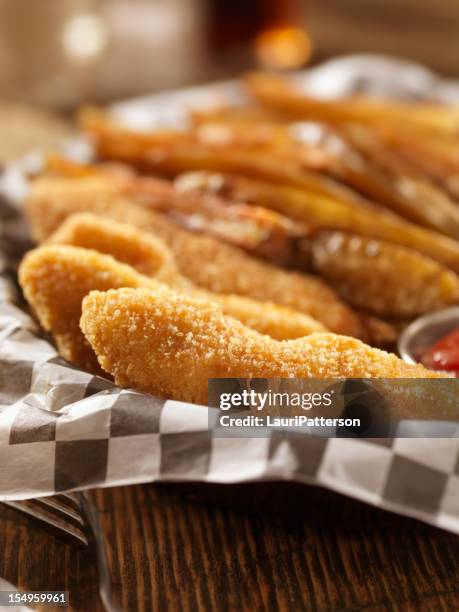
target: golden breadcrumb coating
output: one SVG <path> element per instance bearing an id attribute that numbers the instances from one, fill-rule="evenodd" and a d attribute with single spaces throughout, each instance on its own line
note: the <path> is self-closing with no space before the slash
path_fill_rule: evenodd
<path id="1" fill-rule="evenodd" d="M 36 179 L 31 183 L 30 190 L 25 202 L 25 214 L 28 221 L 32 237 L 38 243 L 45 241 L 69 216 L 76 213 L 93 212 L 123 222 L 122 212 L 129 216 L 126 200 L 115 205 L 115 216 L 110 215 L 112 201 L 117 198 L 117 183 L 101 176 L 91 176 L 79 179 L 59 178 L 44 175 Z M 143 209 L 139 204 L 137 210 L 137 217 L 139 222 L 148 222 L 149 214 L 142 215 Z"/>
<path id="2" fill-rule="evenodd" d="M 332 331 L 358 337 L 364 334 L 359 318 L 337 296 L 325 282 L 314 276 L 287 271 L 259 260 L 210 236 L 196 234 L 179 227 L 164 217 L 116 194 L 116 190 L 105 178 L 59 179 L 46 177 L 35 181 L 27 201 L 26 210 L 33 236 L 39 241 L 45 240 L 69 215 L 78 212 L 93 212 L 115 220 L 129 223 L 162 239 L 172 251 L 181 274 L 200 286 L 217 293 L 240 295 L 285 306 L 306 314 L 321 322 Z"/>
<path id="3" fill-rule="evenodd" d="M 169 248 L 158 238 L 126 223 L 121 223 L 88 213 L 82 213 L 70 216 L 49 239 L 47 244 L 65 244 L 78 247 L 91 248 L 105 254 L 111 255 L 121 262 L 130 264 L 138 270 L 168 285 L 174 289 L 188 293 L 203 299 L 216 301 L 220 304 L 225 314 L 232 316 L 252 328 L 280 340 L 300 337 L 314 332 L 327 331 L 325 326 L 303 313 L 268 302 L 262 302 L 236 295 L 216 294 L 197 287 L 189 280 L 181 276 L 176 267 L 173 255 Z"/>
<path id="4" fill-rule="evenodd" d="M 96 250 L 102 253 L 111 255 L 120 262 L 125 263 L 135 268 L 138 272 L 147 276 L 153 276 L 158 280 L 166 283 L 174 278 L 178 273 L 173 256 L 169 248 L 159 239 L 152 235 L 141 231 L 136 227 L 126 223 L 121 223 L 90 213 L 79 213 L 68 218 L 49 238 L 45 243 L 50 244 L 66 244 Z"/>
<path id="5" fill-rule="evenodd" d="M 20 266 L 19 279 L 25 296 L 45 329 L 52 332 L 61 355 L 69 361 L 91 372 L 100 373 L 93 351 L 84 338 L 78 324 L 81 313 L 81 303 L 84 296 L 94 289 L 104 290 L 123 287 L 147 287 L 167 292 L 166 286 L 155 280 L 139 274 L 131 267 L 120 263 L 112 257 L 92 250 L 69 246 L 56 246 L 40 247 L 28 253 Z M 226 314 L 234 316 L 262 333 L 267 333 L 279 338 L 296 338 L 320 330 L 322 326 L 305 315 L 286 309 L 237 296 L 217 296 L 186 286 L 187 290 L 196 293 L 197 299 L 212 299 L 219 303 Z"/>
<path id="6" fill-rule="evenodd" d="M 213 377 L 291 377 L 306 378 L 363 377 L 412 378 L 441 376 L 416 365 L 408 365 L 394 355 L 372 348 L 353 338 L 323 333 L 313 334 L 305 338 L 280 342 L 259 334 L 233 319 L 225 316 L 217 305 L 183 295 L 166 293 L 144 288 L 91 292 L 83 301 L 81 328 L 97 355 L 102 368 L 112 374 L 120 386 L 132 386 L 157 395 L 184 401 L 207 403 L 207 381 Z"/>
<path id="7" fill-rule="evenodd" d="M 285 340 L 303 337 L 315 333 L 328 331 L 325 326 L 308 315 L 287 307 L 280 306 L 272 302 L 264 302 L 233 294 L 219 294 L 197 289 L 183 291 L 193 297 L 215 302 L 219 305 L 225 315 L 232 317 L 260 333 L 265 334 L 276 340 Z"/>
<path id="8" fill-rule="evenodd" d="M 166 286 L 141 276 L 130 267 L 119 263 L 113 258 L 91 250 L 67 246 L 48 246 L 33 250 L 26 254 L 19 268 L 19 281 L 27 300 L 35 312 L 43 328 L 53 334 L 60 354 L 69 361 L 90 372 L 101 373 L 93 351 L 83 336 L 79 327 L 82 299 L 93 289 L 105 290 L 123 287 L 139 287 L 148 282 L 150 287 L 155 287 L 159 290 L 167 290 Z"/>

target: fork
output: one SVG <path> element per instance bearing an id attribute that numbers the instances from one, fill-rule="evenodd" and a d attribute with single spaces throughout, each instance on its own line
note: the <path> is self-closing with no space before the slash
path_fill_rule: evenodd
<path id="1" fill-rule="evenodd" d="M 35 519 L 52 531 L 57 536 L 65 539 L 74 546 L 82 548 L 86 547 L 95 549 L 99 579 L 99 589 L 101 600 L 107 612 L 120 612 L 120 608 L 113 601 L 111 590 L 111 584 L 104 540 L 97 510 L 88 493 L 84 492 L 77 493 L 67 493 L 21 501 L 1 501 L 2 504 L 19 511 Z"/>

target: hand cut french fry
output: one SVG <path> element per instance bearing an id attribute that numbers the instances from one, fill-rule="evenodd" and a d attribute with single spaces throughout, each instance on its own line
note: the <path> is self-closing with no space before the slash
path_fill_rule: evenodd
<path id="1" fill-rule="evenodd" d="M 299 124 L 293 126 L 260 122 L 253 124 L 233 123 L 200 124 L 199 137 L 210 144 L 215 142 L 238 148 L 249 146 L 264 148 L 259 154 L 275 156 L 293 166 L 300 164 L 305 168 L 316 170 L 337 180 L 373 201 L 414 222 L 436 230 L 455 239 L 459 239 L 459 208 L 446 192 L 435 185 L 427 175 L 416 176 L 415 169 L 396 152 L 383 150 L 384 144 L 377 141 L 376 132 L 362 126 L 346 125 L 340 127 L 341 133 L 331 130 L 329 126 L 319 125 L 310 126 Z"/>
<path id="2" fill-rule="evenodd" d="M 459 155 L 457 149 L 457 140 L 452 143 L 445 142 L 440 139 L 428 138 L 419 138 L 405 127 L 397 129 L 389 129 L 386 125 L 377 130 L 378 135 L 390 149 L 405 157 L 442 185 L 446 190 L 452 193 L 455 198 L 459 200 L 459 191 L 456 186 L 459 176 Z"/>
<path id="3" fill-rule="evenodd" d="M 130 151 L 134 145 L 139 151 L 158 143 L 189 142 L 195 141 L 192 134 L 180 129 L 157 129 L 153 131 L 147 132 L 143 130 L 135 130 L 124 126 L 113 116 L 97 108 L 91 107 L 84 107 L 79 112 L 77 118 L 78 123 L 82 130 L 92 136 L 95 141 L 108 139 L 109 140 L 113 139 L 119 145 L 124 141 L 126 145 L 126 150 Z M 135 139 L 130 138 L 131 134 L 135 134 Z"/>
<path id="4" fill-rule="evenodd" d="M 401 317 L 412 317 L 459 303 L 459 277 L 430 259 L 410 249 L 363 237 L 339 232 L 325 232 L 314 240 L 312 249 L 314 266 L 340 293 L 346 300 L 356 306 L 384 316 Z"/>
<path id="5" fill-rule="evenodd" d="M 353 123 L 363 123 L 377 126 L 384 122 L 396 128 L 402 124 L 426 134 L 452 135 L 457 136 L 459 132 L 459 110 L 446 106 L 421 103 L 407 103 L 355 97 L 344 99 L 321 99 L 308 96 L 296 86 L 294 80 L 267 73 L 252 73 L 245 77 L 244 82 L 249 92 L 260 103 L 270 109 L 284 113 L 291 118 L 317 120 L 332 124 Z"/>
<path id="6" fill-rule="evenodd" d="M 364 157 L 360 159 L 364 167 L 354 176 L 354 184 L 370 197 L 385 204 L 401 215 L 417 223 L 434 229 L 448 236 L 459 239 L 459 206 L 448 194 L 446 190 L 442 189 L 431 180 L 428 175 L 400 154 L 388 148 L 375 132 L 360 126 L 353 125 L 343 128 L 344 135 L 359 151 Z M 352 181 L 353 177 L 345 177 Z"/>
<path id="7" fill-rule="evenodd" d="M 93 138 L 97 154 L 103 160 L 122 162 L 143 170 L 172 177 L 184 172 L 194 170 L 205 170 L 234 173 L 296 187 L 305 191 L 334 198 L 353 207 L 377 208 L 376 204 L 368 202 L 362 197 L 334 180 L 306 167 L 301 159 L 296 161 L 284 153 L 276 153 L 275 149 L 261 150 L 256 147 L 245 147 L 214 145 L 201 141 L 193 131 L 183 132 L 183 138 L 176 137 L 172 139 L 167 136 L 162 140 L 161 132 L 141 133 L 121 127 L 114 129 L 111 121 L 107 118 L 107 122 L 99 132 L 93 132 L 87 124 L 82 125 Z"/>
<path id="8" fill-rule="evenodd" d="M 376 208 L 382 214 L 385 207 L 417 223 L 437 230 L 454 238 L 459 238 L 459 212 L 454 202 L 449 201 L 448 196 L 426 182 L 415 181 L 396 172 L 396 176 L 389 176 L 363 158 L 357 159 L 355 152 L 347 150 L 344 142 L 336 151 L 336 135 L 328 149 L 326 141 L 320 146 L 305 145 L 286 124 L 261 122 L 202 124 L 184 133 L 181 139 L 177 133 L 173 139 L 159 131 L 148 134 L 141 134 L 122 128 L 113 128 L 113 123 L 107 118 L 105 128 L 99 132 L 96 141 L 99 154 L 105 159 L 127 162 L 146 170 L 172 176 L 191 170 L 203 170 L 235 174 L 304 190 L 308 194 L 325 196 L 355 208 Z M 396 154 L 405 156 L 431 177 L 442 182 L 446 191 L 459 198 L 459 155 L 447 138 L 430 136 L 408 127 L 404 121 L 402 129 L 382 120 L 377 125 L 368 125 Z M 341 130 L 355 127 L 338 121 Z M 459 119 L 459 114 L 451 113 L 455 121 Z M 98 120 L 104 124 L 103 114 Z M 349 103 L 354 110 L 354 101 Z M 123 131 L 120 138 L 117 130 Z"/>
<path id="9" fill-rule="evenodd" d="M 195 178 L 195 187 L 201 183 L 201 189 L 215 190 L 227 197 L 238 201 L 249 202 L 275 210 L 285 215 L 303 222 L 314 230 L 335 229 L 385 241 L 407 247 L 426 255 L 456 272 L 459 272 L 459 243 L 432 230 L 420 227 L 397 216 L 360 209 L 353 209 L 332 199 L 306 194 L 300 190 L 289 187 L 274 185 L 233 175 L 213 174 L 202 173 Z"/>
<path id="10" fill-rule="evenodd" d="M 389 150 L 376 131 L 362 125 L 351 124 L 339 126 L 339 131 L 322 124 L 278 124 L 259 121 L 253 124 L 246 122 L 238 123 L 236 119 L 226 122 L 222 118 L 219 123 L 200 123 L 197 134 L 202 141 L 209 144 L 218 143 L 237 148 L 251 146 L 266 150 L 264 154 L 274 155 L 293 165 L 300 163 L 311 170 L 317 170 L 341 182 L 375 202 L 410 220 L 454 238 L 459 239 L 459 207 L 448 195 L 446 191 L 435 185 L 428 174 L 416 171 L 416 167 L 394 150 Z"/>

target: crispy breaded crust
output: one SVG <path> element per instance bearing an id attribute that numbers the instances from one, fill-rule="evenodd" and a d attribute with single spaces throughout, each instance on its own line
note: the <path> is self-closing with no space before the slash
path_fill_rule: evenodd
<path id="1" fill-rule="evenodd" d="M 199 403 L 207 403 L 207 380 L 212 377 L 313 377 L 324 378 L 343 377 L 358 378 L 363 377 L 412 378 L 441 376 L 420 366 L 408 365 L 394 355 L 370 347 L 355 339 L 331 334 L 314 334 L 302 339 L 279 342 L 257 333 L 231 318 L 223 316 L 218 306 L 181 295 L 143 289 L 122 289 L 105 292 L 92 292 L 83 300 L 83 312 L 80 323 L 83 332 L 98 356 L 102 368 L 111 373 L 120 386 L 134 386 L 144 391 L 170 398 Z"/>
<path id="2" fill-rule="evenodd" d="M 92 250 L 69 246 L 54 245 L 38 248 L 28 253 L 20 266 L 19 279 L 25 296 L 37 315 L 43 327 L 54 335 L 60 354 L 69 361 L 91 372 L 101 373 L 93 352 L 79 329 L 82 299 L 93 289 L 104 290 L 123 287 L 146 287 L 160 291 L 168 291 L 166 286 L 153 279 L 137 273 L 134 269 L 117 261 L 112 257 Z M 258 331 L 281 338 L 296 338 L 322 329 L 321 325 L 301 313 L 237 296 L 217 296 L 186 286 L 187 290 L 196 294 L 196 298 L 218 302 L 225 313 L 236 317 Z"/>
<path id="3" fill-rule="evenodd" d="M 148 234 L 129 224 L 119 222 L 89 213 L 81 213 L 70 216 L 46 241 L 47 244 L 66 244 L 94 250 L 110 255 L 120 262 L 130 265 L 142 274 L 153 277 L 167 284 L 174 281 L 178 273 L 173 256 L 169 248 L 159 239 L 152 234 Z"/>
<path id="4" fill-rule="evenodd" d="M 81 313 L 81 304 L 83 299 L 91 290 L 98 289 L 102 291 L 117 287 L 141 287 L 144 283 L 144 279 L 159 291 L 167 290 L 166 286 L 141 276 L 130 267 L 119 263 L 113 257 L 102 255 L 96 251 L 66 246 L 50 246 L 36 249 L 27 253 L 19 268 L 19 281 L 27 300 L 35 312 L 42 326 L 53 334 L 60 353 L 67 360 L 91 372 L 100 373 L 96 357 L 81 332 L 78 324 Z"/>
<path id="5" fill-rule="evenodd" d="M 64 244 L 86 248 L 92 248 L 104 254 L 113 255 L 119 262 L 130 264 L 139 271 L 160 281 L 179 291 L 183 291 L 202 299 L 219 302 L 225 314 L 234 317 L 250 327 L 279 340 L 296 338 L 316 332 L 328 330 L 322 324 L 303 313 L 268 302 L 263 302 L 236 295 L 216 294 L 197 287 L 189 280 L 181 276 L 176 267 L 173 255 L 168 247 L 158 238 L 126 223 L 121 223 L 88 213 L 82 213 L 70 216 L 48 240 L 48 244 Z"/>
<path id="6" fill-rule="evenodd" d="M 110 215 L 111 204 L 117 195 L 116 182 L 109 181 L 106 177 L 96 176 L 91 176 L 79 179 L 59 178 L 44 176 L 33 181 L 28 195 L 25 201 L 25 214 L 28 221 L 32 237 L 36 242 L 41 243 L 47 239 L 71 214 L 87 212 L 92 212 L 104 215 L 108 218 L 114 218 L 119 221 L 124 221 L 121 217 L 123 208 L 127 211 L 128 206 L 124 207 L 125 201 L 119 202 L 115 216 Z M 138 205 L 138 215 L 139 223 L 143 221 L 148 222 L 148 213 L 142 218 L 142 208 Z"/>
<path id="7" fill-rule="evenodd" d="M 238 295 L 230 294 L 219 294 L 197 289 L 185 291 L 189 296 L 215 302 L 219 305 L 225 315 L 232 317 L 260 333 L 265 334 L 276 340 L 285 340 L 298 338 L 315 333 L 328 331 L 326 327 L 308 315 L 287 307 L 280 306 L 272 302 L 263 302 Z"/>
<path id="8" fill-rule="evenodd" d="M 332 331 L 358 337 L 364 335 L 359 318 L 341 301 L 330 287 L 316 277 L 287 271 L 259 260 L 230 245 L 224 244 L 212 237 L 193 233 L 181 228 L 162 216 L 118 195 L 106 180 L 99 178 L 89 178 L 76 181 L 71 179 L 42 178 L 36 181 L 28 198 L 26 209 L 33 235 L 39 241 L 44 240 L 70 215 L 76 212 L 94 212 L 116 220 L 129 223 L 162 239 L 171 248 L 181 274 L 200 286 L 217 293 L 240 295 L 262 301 L 271 302 L 294 309 L 319 321 Z"/>

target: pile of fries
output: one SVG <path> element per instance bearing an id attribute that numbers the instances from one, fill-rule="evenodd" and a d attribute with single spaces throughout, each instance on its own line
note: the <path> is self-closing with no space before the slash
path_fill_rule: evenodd
<path id="1" fill-rule="evenodd" d="M 254 103 L 246 107 L 221 107 L 207 112 L 190 112 L 188 130 L 136 133 L 122 128 L 102 114 L 89 110 L 81 114 L 81 127 L 92 137 L 99 159 L 125 163 L 140 172 L 173 179 L 175 189 L 156 206 L 183 225 L 209 233 L 278 264 L 322 275 L 354 308 L 403 324 L 415 316 L 459 302 L 457 275 L 459 271 L 459 161 L 459 108 L 358 98 L 332 101 L 309 98 L 288 79 L 264 74 L 252 74 L 242 80 Z M 219 200 L 199 198 L 199 194 L 217 195 Z"/>
<path id="2" fill-rule="evenodd" d="M 85 108 L 79 115 L 80 126 L 94 144 L 95 162 L 85 165 L 50 156 L 42 175 L 35 179 L 26 209 L 33 236 L 40 243 L 52 241 L 54 250 L 41 258 L 50 271 L 79 260 L 77 255 L 61 249 L 94 249 L 136 269 L 135 278 L 99 259 L 93 265 L 119 279 L 106 287 L 85 287 L 106 290 L 119 287 L 152 288 L 151 277 L 194 299 L 218 303 L 224 314 L 239 320 L 247 327 L 281 341 L 327 331 L 363 340 L 372 346 L 394 348 L 400 330 L 419 315 L 459 303 L 459 109 L 427 103 L 362 98 L 323 100 L 308 97 L 291 78 L 255 73 L 240 80 L 253 102 L 244 106 L 221 106 L 208 110 L 190 109 L 187 128 L 137 132 L 117 123 L 109 113 Z M 98 367 L 93 355 L 85 354 L 88 341 L 93 348 L 100 340 L 79 336 L 77 349 L 74 340 L 81 331 L 77 323 L 70 336 L 61 330 L 55 335 L 64 356 L 94 371 Z M 46 328 L 55 332 L 46 301 L 27 270 L 22 275 L 25 293 Z M 389 369 L 372 372 L 355 371 L 357 375 L 390 375 Z M 142 389 L 158 392 L 158 388 L 143 384 Z M 91 273 L 80 269 L 82 279 Z"/>

